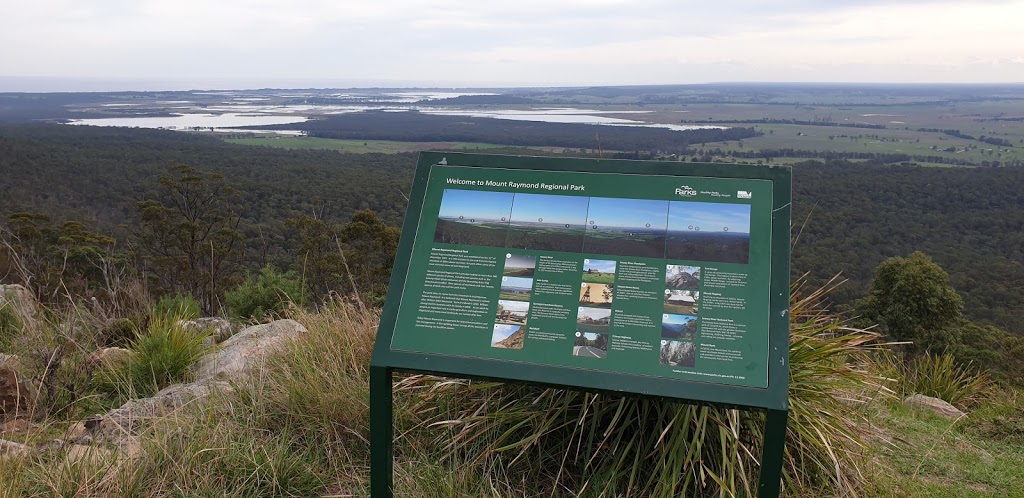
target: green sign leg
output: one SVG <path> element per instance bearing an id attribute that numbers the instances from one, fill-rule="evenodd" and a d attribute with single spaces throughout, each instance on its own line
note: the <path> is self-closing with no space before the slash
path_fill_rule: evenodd
<path id="1" fill-rule="evenodd" d="M 370 441 L 371 451 L 370 466 L 371 477 L 370 488 L 372 498 L 393 498 L 393 394 L 392 369 L 387 367 L 370 366 Z"/>
<path id="2" fill-rule="evenodd" d="M 758 489 L 758 498 L 778 498 L 780 493 L 787 428 L 788 410 L 767 410 L 764 437 L 764 443 Z"/>

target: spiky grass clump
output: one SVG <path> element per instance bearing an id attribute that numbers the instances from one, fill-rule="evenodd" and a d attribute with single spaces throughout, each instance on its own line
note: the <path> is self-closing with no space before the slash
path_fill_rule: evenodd
<path id="1" fill-rule="evenodd" d="M 421 401 L 413 407 L 453 459 L 470 461 L 484 472 L 500 471 L 532 483 L 536 492 L 558 496 L 754 496 L 764 421 L 760 413 L 660 401 L 512 385 L 486 384 L 421 377 L 408 380 L 401 388 L 419 393 Z M 828 292 L 839 283 L 833 280 L 824 288 L 806 292 L 802 280 L 795 285 L 791 305 L 791 342 L 790 419 L 784 484 L 793 494 L 852 493 L 858 488 L 860 470 L 855 456 L 861 447 L 857 403 L 882 390 L 878 378 L 868 372 L 866 353 L 877 334 L 850 328 L 823 307 Z"/>
<path id="2" fill-rule="evenodd" d="M 901 397 L 917 394 L 938 398 L 963 409 L 974 408 L 993 396 L 997 388 L 996 383 L 986 374 L 971 366 L 958 363 L 953 355 L 947 353 L 937 355 L 928 353 L 909 358 L 891 351 L 883 351 L 875 357 L 875 367 L 884 375 L 897 380 L 896 388 Z"/>
<path id="3" fill-rule="evenodd" d="M 209 348 L 206 343 L 207 333 L 200 331 L 185 331 L 178 316 L 170 315 L 154 315 L 150 320 L 147 330 L 139 335 L 129 346 L 130 355 L 123 371 L 123 385 L 130 397 L 141 397 L 151 395 L 171 384 L 187 380 L 192 365 L 208 352 Z"/>

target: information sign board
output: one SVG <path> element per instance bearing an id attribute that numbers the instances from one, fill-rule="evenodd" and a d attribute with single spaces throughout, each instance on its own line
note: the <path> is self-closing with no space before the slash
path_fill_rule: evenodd
<path id="1" fill-rule="evenodd" d="M 791 172 L 785 167 L 503 156 L 425 152 L 420 157 L 392 279 L 374 350 L 374 367 L 529 382 L 576 388 L 621 392 L 782 411 L 787 410 L 789 251 Z"/>

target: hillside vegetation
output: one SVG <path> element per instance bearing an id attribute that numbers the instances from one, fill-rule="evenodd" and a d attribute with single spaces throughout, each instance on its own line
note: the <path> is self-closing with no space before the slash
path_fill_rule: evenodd
<path id="1" fill-rule="evenodd" d="M 122 248 L 138 215 L 137 202 L 160 196 L 159 176 L 167 176 L 174 164 L 185 164 L 202 172 L 219 174 L 238 193 L 236 206 L 244 245 L 237 271 L 255 272 L 269 263 L 280 270 L 302 271 L 304 258 L 316 246 L 316 254 L 325 254 L 332 244 L 316 238 L 349 222 L 356 211 L 368 208 L 387 225 L 396 226 L 402 219 L 415 156 L 408 154 L 354 154 L 323 150 L 294 150 L 236 145 L 197 135 L 164 131 L 35 125 L 0 127 L 0 223 L 11 229 L 11 214 L 29 213 L 47 216 L 51 229 L 73 219 L 89 231 L 116 238 Z M 807 272 L 820 278 L 842 272 L 851 282 L 833 297 L 838 304 L 849 304 L 866 294 L 874 268 L 887 258 L 922 250 L 950 273 L 953 287 L 964 296 L 966 317 L 1022 335 L 1024 328 L 1018 312 L 1024 305 L 1024 210 L 1020 209 L 1020 192 L 1024 191 L 1024 168 L 942 169 L 834 161 L 800 163 L 794 167 L 794 221 L 797 234 L 792 263 L 794 277 Z"/>

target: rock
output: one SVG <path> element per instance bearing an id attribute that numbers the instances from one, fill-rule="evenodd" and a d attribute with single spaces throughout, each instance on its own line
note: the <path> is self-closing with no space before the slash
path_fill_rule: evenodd
<path id="1" fill-rule="evenodd" d="M 949 403 L 943 400 L 936 398 L 918 394 L 914 394 L 904 400 L 904 404 L 915 407 L 926 409 L 942 417 L 954 419 L 965 416 L 966 414 Z"/>
<path id="2" fill-rule="evenodd" d="M 9 433 L 27 433 L 37 428 L 37 426 L 28 420 L 22 419 L 14 419 L 0 425 L 0 434 Z"/>
<path id="3" fill-rule="evenodd" d="M 89 356 L 87 360 L 87 364 L 89 368 L 94 369 L 104 367 L 110 367 L 127 362 L 131 353 L 128 349 L 117 347 L 108 347 L 96 351 Z"/>
<path id="4" fill-rule="evenodd" d="M 10 307 L 14 312 L 16 317 L 22 322 L 22 329 L 27 328 L 34 329 L 38 327 L 40 321 L 41 313 L 40 306 L 34 295 L 26 288 L 17 284 L 10 284 L 6 285 L 0 285 L 0 309 L 6 308 Z"/>
<path id="5" fill-rule="evenodd" d="M 86 426 L 86 422 L 79 422 L 69 427 L 65 433 L 64 437 L 65 441 L 78 442 L 87 437 L 92 438 L 89 435 L 89 431 Z"/>
<path id="6" fill-rule="evenodd" d="M 201 318 L 180 322 L 185 331 L 193 331 L 209 333 L 215 343 L 220 343 L 225 341 L 234 335 L 238 331 L 238 327 L 225 318 Z"/>
<path id="7" fill-rule="evenodd" d="M 69 466 L 79 465 L 90 466 L 98 466 L 107 465 L 113 462 L 118 454 L 113 450 L 107 449 L 102 447 L 74 444 L 69 447 L 67 452 L 66 459 Z"/>
<path id="8" fill-rule="evenodd" d="M 304 326 L 293 320 L 285 319 L 247 328 L 226 340 L 222 345 L 222 349 L 199 360 L 193 367 L 197 380 L 216 379 L 236 379 L 242 374 L 263 368 L 266 355 L 282 350 L 286 345 L 307 332 Z"/>
<path id="9" fill-rule="evenodd" d="M 26 457 L 32 454 L 32 449 L 26 445 L 2 439 L 0 439 L 0 459 L 13 458 Z"/>
<path id="10" fill-rule="evenodd" d="M 15 368 L 9 361 L 0 365 L 0 415 L 9 414 L 17 415 L 19 412 L 30 411 L 36 398 L 36 391 L 32 383 Z"/>
<path id="11" fill-rule="evenodd" d="M 118 442 L 128 435 L 134 434 L 143 422 L 164 416 L 189 403 L 200 403 L 215 392 L 230 392 L 232 388 L 228 382 L 205 381 L 187 384 L 175 384 L 162 390 L 152 397 L 132 400 L 102 416 L 90 418 L 83 423 L 88 435 L 95 435 L 104 440 Z"/>

